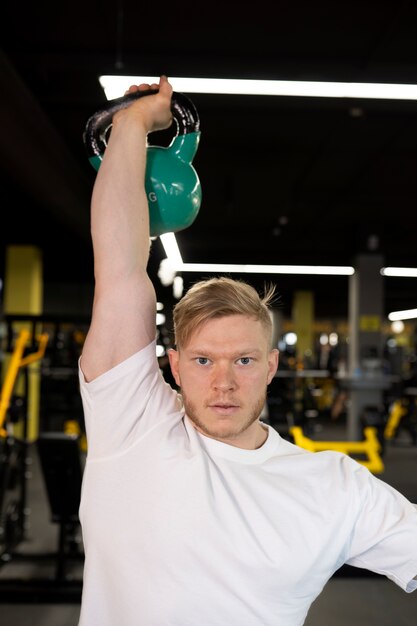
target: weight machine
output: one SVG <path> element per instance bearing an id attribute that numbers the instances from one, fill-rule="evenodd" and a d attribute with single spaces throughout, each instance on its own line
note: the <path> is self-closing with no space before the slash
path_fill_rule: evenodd
<path id="1" fill-rule="evenodd" d="M 67 566 L 70 560 L 83 561 L 84 556 L 77 533 L 79 526 L 78 512 L 83 469 L 80 456 L 79 435 L 60 432 L 41 432 L 35 442 L 50 509 L 50 521 L 59 525 L 57 550 L 49 554 L 25 554 L 17 548 L 26 538 L 28 524 L 27 489 L 28 467 L 31 460 L 28 454 L 28 412 L 29 384 L 28 365 L 43 359 L 49 339 L 48 333 L 37 333 L 36 328 L 41 320 L 38 316 L 25 317 L 25 326 L 30 321 L 32 330 L 24 328 L 16 335 L 13 329 L 16 319 L 23 322 L 23 315 L 8 320 L 8 345 L 6 351 L 11 353 L 0 397 L 0 570 L 3 574 L 16 563 L 54 563 L 54 574 L 48 578 L 32 577 L 28 578 L 0 576 L 0 601 L 10 602 L 29 601 L 80 601 L 82 582 L 67 576 Z M 13 395 L 19 379 L 23 377 L 23 386 L 19 395 Z M 15 425 L 19 421 L 22 425 L 17 437 Z"/>
<path id="2" fill-rule="evenodd" d="M 27 513 L 27 501 L 26 478 L 28 461 L 27 452 L 27 421 L 28 373 L 27 366 L 43 357 L 48 339 L 48 334 L 35 335 L 26 329 L 21 329 L 12 352 L 8 368 L 5 376 L 0 398 L 0 447 L 1 451 L 0 464 L 0 562 L 8 562 L 11 554 L 20 541 L 24 538 L 25 520 Z M 22 396 L 12 396 L 18 376 L 21 370 L 24 374 L 24 392 Z M 10 426 L 20 418 L 23 414 L 23 432 L 21 438 L 15 436 Z M 10 424 L 6 425 L 7 414 L 10 419 Z M 12 339 L 9 334 L 9 345 Z"/>

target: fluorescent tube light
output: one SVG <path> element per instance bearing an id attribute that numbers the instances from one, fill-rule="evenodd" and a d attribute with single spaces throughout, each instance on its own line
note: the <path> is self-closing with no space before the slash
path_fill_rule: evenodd
<path id="1" fill-rule="evenodd" d="M 171 267 L 176 268 L 183 265 L 183 261 L 175 235 L 173 232 L 169 232 L 160 236 L 160 239 L 162 243 L 167 257 L 170 262 Z"/>
<path id="2" fill-rule="evenodd" d="M 170 77 L 170 81 L 175 91 L 179 92 L 215 94 L 278 96 L 370 99 L 403 100 L 417 100 L 417 85 L 411 84 L 365 83 L 341 82 L 306 81 L 267 80 L 202 78 Z M 123 95 L 132 84 L 154 83 L 159 81 L 159 77 L 151 76 L 139 76 L 103 75 L 99 77 L 99 81 L 108 99 L 113 99 Z"/>
<path id="3" fill-rule="evenodd" d="M 179 248 L 176 238 L 174 233 L 170 232 L 160 236 L 171 271 L 182 272 L 244 273 L 286 274 L 319 275 L 350 275 L 354 274 L 354 268 L 350 266 L 319 266 L 289 265 L 264 265 L 242 264 L 192 263 L 184 263 Z"/>
<path id="4" fill-rule="evenodd" d="M 397 267 L 383 267 L 380 271 L 383 276 L 400 277 L 417 277 L 417 268 Z"/>
<path id="5" fill-rule="evenodd" d="M 350 275 L 354 274 L 354 268 L 349 266 L 315 266 L 293 265 L 264 265 L 242 264 L 200 263 L 183 263 L 182 258 L 174 233 L 168 233 L 160 237 L 162 241 L 171 271 L 178 272 L 197 272 L 226 273 L 253 273 L 276 274 L 326 275 Z"/>
<path id="6" fill-rule="evenodd" d="M 183 263 L 182 266 L 178 267 L 178 271 L 189 272 L 210 272 L 241 273 L 289 274 L 312 275 L 350 275 L 354 274 L 354 268 L 349 266 L 315 266 L 293 265 L 261 265 L 239 264 L 218 264 L 196 263 Z"/>
<path id="7" fill-rule="evenodd" d="M 406 310 L 393 312 L 388 315 L 388 319 L 391 321 L 395 321 L 408 319 L 412 319 L 417 318 L 417 309 L 408 309 L 410 310 Z"/>

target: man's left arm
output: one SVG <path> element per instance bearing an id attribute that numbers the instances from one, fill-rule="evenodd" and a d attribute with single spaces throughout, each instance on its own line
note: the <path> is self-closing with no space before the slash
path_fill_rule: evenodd
<path id="1" fill-rule="evenodd" d="M 417 506 L 406 498 L 398 491 L 388 484 L 382 481 L 363 468 L 356 468 L 354 474 L 357 485 L 360 504 L 359 509 L 360 513 L 356 519 L 349 550 L 349 558 L 344 562 L 355 567 L 364 568 L 386 576 L 407 592 L 417 591 Z"/>

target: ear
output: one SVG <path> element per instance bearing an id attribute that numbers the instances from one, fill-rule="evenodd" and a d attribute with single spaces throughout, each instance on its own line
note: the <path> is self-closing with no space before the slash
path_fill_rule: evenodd
<path id="1" fill-rule="evenodd" d="M 168 355 L 172 374 L 177 385 L 180 387 L 179 364 L 179 354 L 177 350 L 171 349 L 169 350 L 168 351 Z"/>
<path id="2" fill-rule="evenodd" d="M 272 349 L 274 350 L 271 350 L 268 356 L 268 384 L 267 382 L 268 386 L 274 377 L 278 367 L 279 359 L 279 351 L 276 349 Z"/>

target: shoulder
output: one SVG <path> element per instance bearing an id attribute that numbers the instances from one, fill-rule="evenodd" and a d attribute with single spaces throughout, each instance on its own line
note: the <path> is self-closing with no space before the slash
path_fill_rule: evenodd
<path id="1" fill-rule="evenodd" d="M 92 390 L 106 387 L 122 379 L 126 379 L 140 375 L 143 379 L 160 371 L 156 356 L 156 341 L 154 340 L 149 344 L 102 373 L 90 381 L 85 375 L 83 354 L 78 361 L 80 383 L 82 388 Z"/>

